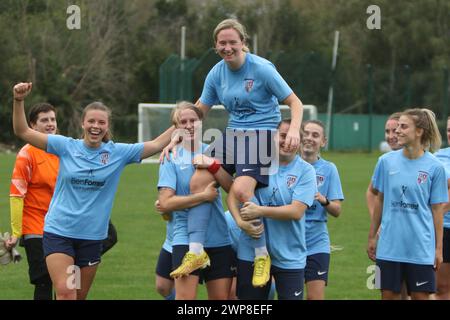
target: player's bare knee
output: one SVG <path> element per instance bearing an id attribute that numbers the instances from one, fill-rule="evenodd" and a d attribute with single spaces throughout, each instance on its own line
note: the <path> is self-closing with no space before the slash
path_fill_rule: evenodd
<path id="1" fill-rule="evenodd" d="M 449 293 L 450 289 L 450 283 L 447 281 L 443 282 L 445 281 L 439 282 L 438 280 L 437 289 L 437 294 L 445 294 Z"/>
<path id="2" fill-rule="evenodd" d="M 162 297 L 166 297 L 167 296 L 171 293 L 172 289 L 172 287 L 167 285 L 163 283 L 161 283 L 157 281 L 156 284 L 156 290 Z"/>
<path id="3" fill-rule="evenodd" d="M 238 187 L 237 188 L 233 188 L 233 190 L 235 197 L 238 201 L 242 203 L 250 201 L 254 195 L 253 190 L 246 189 Z"/>
<path id="4" fill-rule="evenodd" d="M 66 284 L 55 285 L 56 297 L 59 300 L 74 300 L 77 298 L 77 294 L 76 289 L 69 288 Z"/>

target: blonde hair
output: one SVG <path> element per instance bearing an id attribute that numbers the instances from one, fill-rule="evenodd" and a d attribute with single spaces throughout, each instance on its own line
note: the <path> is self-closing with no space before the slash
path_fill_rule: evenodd
<path id="1" fill-rule="evenodd" d="M 243 43 L 244 44 L 243 49 L 244 52 L 248 52 L 250 51 L 247 45 L 248 35 L 243 25 L 235 19 L 225 19 L 218 24 L 214 30 L 213 35 L 214 43 L 217 43 L 217 37 L 219 32 L 226 29 L 232 29 L 236 30 L 239 35 L 240 38 Z"/>
<path id="2" fill-rule="evenodd" d="M 110 108 L 105 105 L 101 102 L 92 102 L 84 108 L 84 109 L 81 116 L 81 121 L 84 122 L 84 120 L 88 111 L 94 110 L 98 110 L 106 112 L 108 117 L 108 130 L 104 136 L 102 140 L 102 142 L 107 142 L 111 140 L 112 140 L 112 112 Z M 84 133 L 83 131 L 82 138 L 84 138 Z"/>
<path id="3" fill-rule="evenodd" d="M 426 108 L 414 108 L 405 110 L 401 115 L 407 116 L 412 119 L 416 128 L 420 128 L 423 129 L 423 133 L 421 137 L 421 143 L 423 147 L 431 152 L 437 151 L 441 147 L 442 139 L 436 122 L 436 118 L 434 112 Z"/>
<path id="4" fill-rule="evenodd" d="M 313 120 L 307 120 L 303 122 L 302 121 L 301 128 L 301 133 L 303 133 L 306 126 L 306 125 L 310 124 L 314 124 L 319 126 L 322 130 L 323 139 L 327 140 L 326 133 L 326 131 L 325 126 L 323 122 L 319 120 L 311 119 Z"/>
<path id="5" fill-rule="evenodd" d="M 176 107 L 172 110 L 170 118 L 171 118 L 171 123 L 176 127 L 178 126 L 180 118 L 180 112 L 187 109 L 195 112 L 201 121 L 203 118 L 203 114 L 201 110 L 192 103 L 187 101 L 181 101 L 177 103 Z"/>
<path id="6" fill-rule="evenodd" d="M 392 114 L 388 117 L 387 121 L 392 120 L 396 120 L 397 122 L 402 114 L 401 112 L 396 112 Z"/>

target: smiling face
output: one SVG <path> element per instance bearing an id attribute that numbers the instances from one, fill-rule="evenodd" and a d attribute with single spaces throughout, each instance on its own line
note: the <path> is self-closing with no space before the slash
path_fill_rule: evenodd
<path id="1" fill-rule="evenodd" d="M 83 119 L 82 126 L 84 133 L 84 140 L 87 146 L 92 148 L 96 148 L 100 147 L 103 139 L 107 133 L 109 129 L 109 123 L 108 112 L 101 110 L 92 109 L 87 111 Z"/>
<path id="2" fill-rule="evenodd" d="M 198 129 L 201 123 L 201 121 L 197 113 L 190 109 L 184 109 L 179 112 L 178 117 L 176 124 L 176 129 L 185 129 L 185 134 L 183 137 L 183 141 L 189 142 L 196 141 L 198 137 L 199 131 Z"/>
<path id="3" fill-rule="evenodd" d="M 41 112 L 38 114 L 36 122 L 31 124 L 32 129 L 33 129 L 42 133 L 51 134 L 55 134 L 57 129 L 57 125 L 56 116 L 54 111 L 50 111 L 46 112 Z"/>
<path id="4" fill-rule="evenodd" d="M 308 155 L 318 155 L 321 148 L 325 146 L 326 142 L 323 128 L 319 125 L 315 123 L 307 123 L 304 127 L 302 132 L 301 139 L 301 149 L 303 154 Z"/>
<path id="5" fill-rule="evenodd" d="M 386 122 L 385 127 L 385 139 L 388 144 L 392 150 L 397 150 L 401 148 L 402 147 L 398 144 L 398 140 L 396 130 L 398 126 L 399 121 L 394 119 L 390 119 Z"/>
<path id="6" fill-rule="evenodd" d="M 286 137 L 287 136 L 290 126 L 290 124 L 283 122 L 278 129 L 278 135 L 279 151 L 280 159 L 286 158 L 290 158 L 291 157 L 297 153 L 297 150 L 295 150 L 288 152 L 284 150 Z"/>
<path id="7" fill-rule="evenodd" d="M 228 28 L 222 30 L 218 32 L 215 45 L 217 52 L 224 61 L 228 64 L 231 69 L 237 69 L 241 67 L 244 62 L 245 52 L 244 53 L 245 44 L 242 40 L 238 31 L 232 28 Z"/>
<path id="8" fill-rule="evenodd" d="M 414 121 L 410 116 L 402 115 L 399 120 L 397 129 L 396 130 L 398 142 L 399 146 L 403 147 L 407 147 L 413 145 L 418 142 L 420 143 L 420 140 L 423 133 L 423 129 L 416 127 Z"/>

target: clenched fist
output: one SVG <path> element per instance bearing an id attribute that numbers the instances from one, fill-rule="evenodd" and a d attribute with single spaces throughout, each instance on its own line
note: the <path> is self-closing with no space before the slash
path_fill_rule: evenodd
<path id="1" fill-rule="evenodd" d="M 32 84 L 31 82 L 29 83 L 19 83 L 14 86 L 13 91 L 14 99 L 17 100 L 22 101 L 24 100 L 26 96 L 28 96 L 32 89 Z"/>

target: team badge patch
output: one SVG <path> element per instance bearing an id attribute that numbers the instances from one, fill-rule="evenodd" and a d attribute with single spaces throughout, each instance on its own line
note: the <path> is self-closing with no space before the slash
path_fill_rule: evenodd
<path id="1" fill-rule="evenodd" d="M 290 188 L 296 181 L 297 180 L 297 176 L 292 175 L 288 175 L 286 182 L 287 183 L 287 187 Z"/>
<path id="2" fill-rule="evenodd" d="M 254 81 L 253 79 L 245 79 L 245 88 L 246 92 L 250 92 L 251 91 L 253 87 Z"/>
<path id="3" fill-rule="evenodd" d="M 318 187 L 319 187 L 323 185 L 325 178 L 324 176 L 320 175 L 316 175 L 317 188 Z"/>
<path id="4" fill-rule="evenodd" d="M 100 154 L 101 163 L 103 164 L 107 164 L 109 161 L 109 154 L 108 152 L 104 152 Z"/>
<path id="5" fill-rule="evenodd" d="M 417 177 L 418 184 L 426 183 L 427 182 L 428 174 L 428 173 L 423 171 L 419 171 L 418 178 Z"/>

